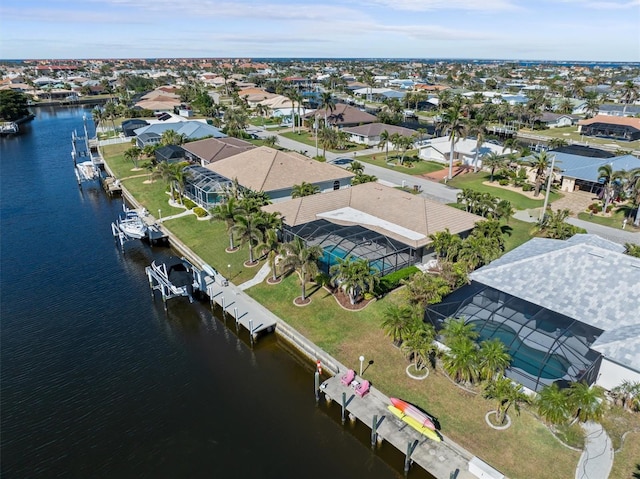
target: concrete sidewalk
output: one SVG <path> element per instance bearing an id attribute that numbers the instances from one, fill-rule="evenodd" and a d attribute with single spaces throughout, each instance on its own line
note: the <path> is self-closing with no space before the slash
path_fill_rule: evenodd
<path id="1" fill-rule="evenodd" d="M 575 479 L 604 479 L 608 478 L 612 467 L 614 457 L 614 453 L 611 441 L 605 430 L 599 423 L 592 422 L 588 422 L 581 425 L 586 434 L 586 441 L 585 448 L 579 460 L 578 466 L 576 470 Z"/>

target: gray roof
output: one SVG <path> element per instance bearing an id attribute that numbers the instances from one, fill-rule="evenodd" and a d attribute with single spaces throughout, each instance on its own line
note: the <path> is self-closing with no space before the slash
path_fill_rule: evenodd
<path id="1" fill-rule="evenodd" d="M 196 139 L 210 136 L 218 138 L 227 136 L 217 128 L 206 123 L 195 121 L 185 121 L 183 122 L 161 123 L 157 123 L 142 127 L 135 130 L 136 135 L 140 135 L 146 133 L 155 133 L 161 135 L 166 131 L 173 130 L 180 134 L 184 135 L 188 139 Z"/>
<path id="2" fill-rule="evenodd" d="M 599 158 L 576 155 L 554 151 L 549 153 L 556 156 L 554 167 L 562 171 L 562 176 L 594 182 L 598 182 L 599 176 L 598 170 L 602 165 L 611 164 L 613 171 L 623 170 L 628 171 L 635 168 L 640 168 L 640 159 L 630 155 L 626 155 L 610 158 Z M 534 158 L 530 157 L 525 160 Z"/>
<path id="3" fill-rule="evenodd" d="M 635 258 L 623 253 L 623 247 L 592 235 L 577 235 L 566 241 L 543 239 L 533 239 L 488 265 L 474 272 L 470 276 L 473 280 L 600 329 L 606 332 L 594 344 L 594 348 L 619 363 L 640 369 L 640 363 L 636 362 L 640 353 L 640 343 L 638 331 L 640 327 L 640 258 Z"/>

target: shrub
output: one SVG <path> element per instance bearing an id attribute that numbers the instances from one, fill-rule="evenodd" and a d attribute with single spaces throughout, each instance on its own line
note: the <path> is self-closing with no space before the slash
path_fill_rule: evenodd
<path id="1" fill-rule="evenodd" d="M 610 204 L 610 205 L 607 206 L 606 213 L 610 213 L 613 207 L 614 206 Z"/>
<path id="2" fill-rule="evenodd" d="M 599 203 L 592 203 L 587 207 L 588 211 L 595 213 L 598 213 L 602 211 L 602 205 Z"/>
<path id="3" fill-rule="evenodd" d="M 204 208 L 198 206 L 194 208 L 193 209 L 194 214 L 195 213 L 197 217 L 201 218 L 207 216 L 208 213 L 207 212 Z"/>
<path id="4" fill-rule="evenodd" d="M 524 183 L 522 186 L 523 191 L 525 192 L 529 192 L 534 190 L 534 186 L 528 183 Z"/>
<path id="5" fill-rule="evenodd" d="M 186 208 L 190 210 L 197 206 L 196 203 L 189 199 L 190 198 L 183 197 L 183 204 Z"/>
<path id="6" fill-rule="evenodd" d="M 498 181 L 499 185 L 504 186 L 508 185 L 509 184 L 509 180 L 503 178 Z"/>
<path id="7" fill-rule="evenodd" d="M 421 271 L 414 265 L 401 269 L 389 274 L 382 277 L 376 289 L 376 294 L 380 296 L 385 294 L 391 291 L 399 286 L 402 280 L 408 278 Z"/>

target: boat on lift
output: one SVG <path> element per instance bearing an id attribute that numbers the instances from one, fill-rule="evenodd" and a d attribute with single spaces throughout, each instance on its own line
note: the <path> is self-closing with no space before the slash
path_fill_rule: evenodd
<path id="1" fill-rule="evenodd" d="M 141 239 L 147 237 L 148 227 L 137 211 L 128 209 L 125 204 L 123 206 L 123 213 L 120 214 L 115 224 L 116 224 L 117 228 L 129 238 L 136 239 Z"/>

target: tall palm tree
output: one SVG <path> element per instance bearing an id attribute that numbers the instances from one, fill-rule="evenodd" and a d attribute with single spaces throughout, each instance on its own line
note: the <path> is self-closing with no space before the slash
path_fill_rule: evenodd
<path id="1" fill-rule="evenodd" d="M 621 99 L 625 105 L 623 111 L 623 116 L 626 116 L 626 110 L 628 105 L 632 103 L 638 98 L 639 92 L 638 86 L 631 80 L 626 80 L 620 89 L 621 95 Z"/>
<path id="2" fill-rule="evenodd" d="M 392 340 L 396 345 L 402 343 L 410 329 L 410 326 L 413 320 L 414 314 L 412 308 L 406 305 L 402 305 L 392 302 L 385 308 L 381 325 L 386 334 L 392 337 Z"/>
<path id="3" fill-rule="evenodd" d="M 464 318 L 447 318 L 444 328 L 439 332 L 444 338 L 445 344 L 450 347 L 455 343 L 468 340 L 473 341 L 478 337 L 478 333 L 475 330 L 475 325 L 472 323 L 466 323 Z"/>
<path id="4" fill-rule="evenodd" d="M 138 161 L 142 153 L 141 149 L 135 146 L 134 146 L 124 151 L 124 158 L 134 163 L 134 168 L 138 169 Z"/>
<path id="5" fill-rule="evenodd" d="M 225 221 L 227 231 L 229 235 L 229 247 L 228 251 L 232 251 L 236 250 L 234 243 L 234 234 L 233 227 L 235 223 L 235 219 L 239 212 L 236 198 L 230 195 L 225 202 L 216 205 L 210 209 L 211 221 Z"/>
<path id="6" fill-rule="evenodd" d="M 355 259 L 349 255 L 345 259 L 337 258 L 337 263 L 331 266 L 330 271 L 332 282 L 348 293 L 351 305 L 355 304 L 360 292 L 373 292 L 378 281 L 377 277 L 369 264 L 368 260 L 361 258 Z"/>
<path id="7" fill-rule="evenodd" d="M 488 383 L 484 390 L 484 398 L 496 400 L 497 420 L 497 424 L 504 424 L 508 410 L 513 405 L 516 412 L 520 412 L 519 404 L 528 402 L 529 398 L 522 390 L 522 386 L 518 384 L 514 384 L 511 380 L 505 377 L 500 377 Z"/>
<path id="8" fill-rule="evenodd" d="M 443 115 L 443 123 L 449 134 L 449 141 L 451 142 L 451 146 L 449 158 L 449 166 L 448 179 L 451 180 L 453 173 L 453 162 L 455 154 L 455 145 L 460 138 L 463 137 L 466 130 L 466 123 L 461 111 L 461 107 L 455 103 L 445 111 Z"/>
<path id="9" fill-rule="evenodd" d="M 184 144 L 186 137 L 182 134 L 178 134 L 174 129 L 170 129 L 163 132 L 160 140 L 160 144 L 164 146 L 171 145 L 180 145 Z"/>
<path id="10" fill-rule="evenodd" d="M 296 236 L 292 241 L 283 245 L 284 250 L 286 254 L 282 261 L 282 266 L 283 270 L 295 270 L 300 278 L 301 288 L 301 297 L 302 301 L 306 301 L 306 284 L 311 278 L 316 276 L 318 272 L 318 266 L 317 261 L 323 256 L 323 250 L 319 245 L 307 246 L 301 238 Z"/>
<path id="11" fill-rule="evenodd" d="M 603 211 L 606 212 L 611 201 L 615 199 L 616 191 L 619 179 L 620 181 L 624 175 L 622 172 L 614 171 L 611 164 L 604 164 L 598 168 L 599 181 L 602 183 L 603 205 Z"/>
<path id="12" fill-rule="evenodd" d="M 476 149 L 474 159 L 474 173 L 478 171 L 478 166 L 480 154 L 480 150 L 484 142 L 486 133 L 485 127 L 486 125 L 486 118 L 482 114 L 478 113 L 470 120 L 468 128 L 468 134 L 476 137 Z"/>
<path id="13" fill-rule="evenodd" d="M 320 99 L 320 108 L 324 110 L 324 119 L 325 127 L 329 127 L 328 121 L 328 117 L 327 113 L 328 111 L 331 115 L 336 108 L 336 104 L 331 92 L 322 92 Z"/>
<path id="14" fill-rule="evenodd" d="M 486 380 L 495 379 L 502 375 L 511 362 L 511 358 L 504 343 L 499 339 L 484 340 L 480 345 L 479 355 L 480 359 L 479 366 L 479 371 L 480 377 Z"/>
<path id="15" fill-rule="evenodd" d="M 401 349 L 407 358 L 413 361 L 415 369 L 419 370 L 431 364 L 431 358 L 437 349 L 434 343 L 435 335 L 435 330 L 431 324 L 420 322 L 413 322 L 414 327 L 410 330 L 406 339 L 401 345 Z"/>
<path id="16" fill-rule="evenodd" d="M 445 230 L 434 233 L 429 235 L 429 239 L 432 241 L 430 245 L 436 253 L 439 258 L 448 257 L 450 256 L 451 252 L 449 251 L 454 243 L 453 237 L 458 237 L 458 235 L 451 233 L 447 227 Z M 454 256 L 457 255 L 457 250 L 454 254 Z"/>
<path id="17" fill-rule="evenodd" d="M 547 154 L 544 150 L 534 155 L 531 165 L 535 172 L 535 178 L 534 197 L 539 196 L 542 185 L 544 181 L 551 162 L 551 158 Z"/>
<path id="18" fill-rule="evenodd" d="M 506 164 L 506 158 L 494 152 L 491 152 L 483 158 L 483 167 L 490 168 L 490 182 L 494 182 L 494 175 L 496 169 L 504 167 Z"/>
<path id="19" fill-rule="evenodd" d="M 375 145 L 379 148 L 385 148 L 385 162 L 388 162 L 388 155 L 389 143 L 391 140 L 391 134 L 386 130 L 384 130 L 380 135 L 380 139 L 377 145 Z"/>
<path id="20" fill-rule="evenodd" d="M 454 342 L 446 353 L 443 359 L 443 366 L 445 371 L 457 382 L 472 382 L 476 380 L 479 374 L 478 367 L 479 358 L 478 357 L 478 350 L 475 343 L 468 339 Z"/>
<path id="21" fill-rule="evenodd" d="M 253 213 L 239 212 L 234 219 L 234 224 L 231 229 L 234 235 L 238 237 L 243 245 L 247 243 L 249 251 L 249 264 L 255 264 L 254 254 L 253 256 L 254 247 L 261 242 L 262 238 L 261 237 L 262 235 L 258 226 L 261 219 L 261 216 L 257 213 Z"/>
<path id="22" fill-rule="evenodd" d="M 276 259 L 282 248 L 275 229 L 268 229 L 264 235 L 264 240 L 255 247 L 256 251 L 261 255 L 266 255 L 268 263 L 272 273 L 272 279 L 275 283 L 277 279 L 277 270 Z"/>

